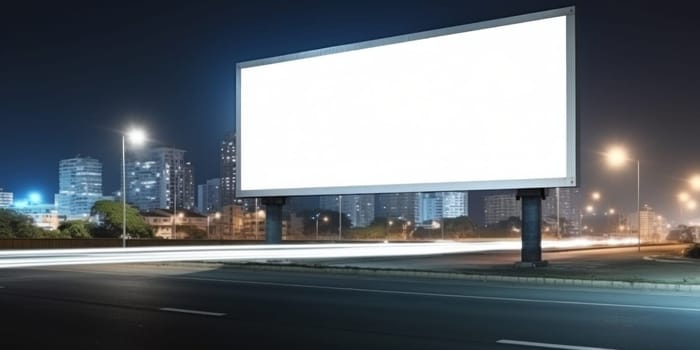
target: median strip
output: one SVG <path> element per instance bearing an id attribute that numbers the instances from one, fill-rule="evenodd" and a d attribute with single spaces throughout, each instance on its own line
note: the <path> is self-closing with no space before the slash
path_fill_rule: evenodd
<path id="1" fill-rule="evenodd" d="M 559 344 L 546 343 L 525 341 L 511 340 L 503 339 L 496 342 L 502 344 L 543 348 L 553 349 L 576 350 L 613 350 L 615 349 L 594 347 L 580 346 Z"/>
<path id="2" fill-rule="evenodd" d="M 161 308 L 158 310 L 169 312 L 185 313 L 188 314 L 201 315 L 208 316 L 221 317 L 226 315 L 226 313 L 221 313 L 204 311 L 194 310 L 175 308 L 171 308 L 165 307 L 167 308 Z"/>

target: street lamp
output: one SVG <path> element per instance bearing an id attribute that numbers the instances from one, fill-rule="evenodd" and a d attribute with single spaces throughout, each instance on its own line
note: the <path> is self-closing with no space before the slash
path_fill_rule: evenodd
<path id="1" fill-rule="evenodd" d="M 221 230 L 219 229 L 218 220 L 219 219 L 221 218 L 221 214 L 220 212 L 216 212 L 214 215 L 215 223 L 214 221 L 215 230 L 218 234 L 220 241 L 221 239 Z"/>
<path id="2" fill-rule="evenodd" d="M 600 200 L 601 196 L 600 192 L 596 192 L 598 191 L 591 193 L 591 198 L 596 201 Z"/>
<path id="3" fill-rule="evenodd" d="M 126 230 L 126 178 L 125 155 L 126 140 L 128 139 L 131 144 L 138 145 L 143 144 L 146 140 L 146 134 L 144 130 L 140 129 L 132 129 L 123 135 L 122 133 L 122 196 L 123 212 L 122 210 L 123 218 L 122 247 L 126 249 L 126 239 L 127 235 Z"/>
<path id="4" fill-rule="evenodd" d="M 176 233 L 177 225 L 177 219 L 179 218 L 181 222 L 184 216 L 185 215 L 181 212 L 174 215 L 173 216 L 173 233 L 171 238 L 174 239 L 178 238 L 177 237 L 177 231 Z"/>
<path id="5" fill-rule="evenodd" d="M 318 213 L 314 215 L 316 229 L 315 233 L 316 241 L 320 240 L 319 239 L 319 223 L 320 213 Z"/>
<path id="6" fill-rule="evenodd" d="M 691 187 L 694 191 L 700 191 L 700 174 L 696 174 L 696 175 L 691 176 L 688 181 Z"/>
<path id="7" fill-rule="evenodd" d="M 387 224 L 386 237 L 387 241 L 389 237 L 389 232 L 392 225 L 393 225 L 393 221 L 392 220 L 388 220 Z"/>
<path id="8" fill-rule="evenodd" d="M 210 239 L 210 222 L 212 214 L 208 212 L 207 217 L 207 239 Z M 218 212 L 217 211 L 214 215 L 215 220 L 216 219 L 220 218 L 221 214 Z M 216 228 L 216 224 L 215 222 L 215 226 Z"/>
<path id="9" fill-rule="evenodd" d="M 640 199 L 640 163 L 639 159 L 634 160 L 634 159 L 628 157 L 627 151 L 623 147 L 619 146 L 612 146 L 606 154 L 606 157 L 609 165 L 614 168 L 618 168 L 623 166 L 627 162 L 636 162 L 637 168 L 637 203 L 638 225 L 638 251 L 641 252 L 641 222 Z"/>

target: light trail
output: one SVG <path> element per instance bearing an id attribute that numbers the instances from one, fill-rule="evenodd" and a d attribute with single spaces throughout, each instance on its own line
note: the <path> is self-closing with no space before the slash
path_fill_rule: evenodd
<path id="1" fill-rule="evenodd" d="M 450 241 L 441 241 L 429 243 L 354 243 L 320 244 L 246 245 L 128 248 L 109 248 L 34 250 L 10 250 L 0 251 L 0 268 L 12 268 L 42 266 L 152 262 L 185 261 L 241 261 L 318 259 L 339 258 L 384 257 L 418 256 L 495 251 L 521 250 L 521 242 L 516 240 L 506 241 L 456 242 Z M 603 240 L 575 239 L 574 240 L 542 241 L 543 249 L 571 249 L 598 246 L 628 246 L 636 244 L 636 239 L 615 239 Z"/>

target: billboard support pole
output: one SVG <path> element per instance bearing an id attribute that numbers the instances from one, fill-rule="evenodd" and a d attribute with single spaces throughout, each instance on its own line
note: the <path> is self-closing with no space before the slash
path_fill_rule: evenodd
<path id="1" fill-rule="evenodd" d="M 521 201 L 522 207 L 522 212 L 521 216 L 522 220 L 521 235 L 522 242 L 521 255 L 521 261 L 515 264 L 516 267 L 541 267 L 547 265 L 547 261 L 542 260 L 541 235 L 541 214 L 542 200 L 546 198 L 546 193 L 545 189 L 522 189 L 517 191 L 516 199 Z"/>
<path id="2" fill-rule="evenodd" d="M 286 197 L 268 197 L 266 198 L 262 198 L 262 204 L 265 205 L 265 236 L 267 244 L 277 244 L 282 242 L 282 208 L 286 201 Z"/>

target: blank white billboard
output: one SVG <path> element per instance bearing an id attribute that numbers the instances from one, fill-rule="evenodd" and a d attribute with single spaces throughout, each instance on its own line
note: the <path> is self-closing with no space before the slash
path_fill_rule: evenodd
<path id="1" fill-rule="evenodd" d="M 576 186 L 576 112 L 574 68 L 574 8 L 561 9 L 284 56 L 237 64 L 238 196 L 271 196 L 528 188 Z"/>

